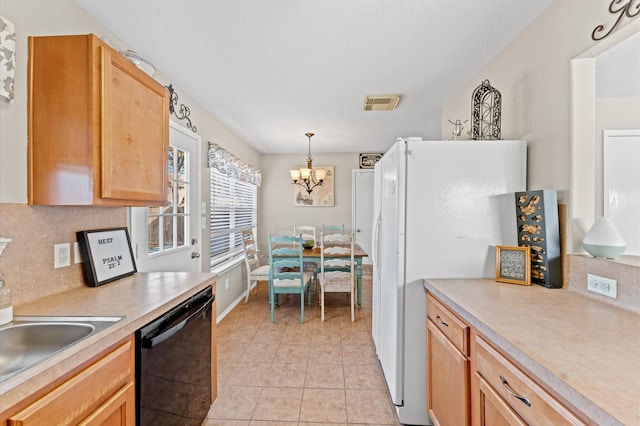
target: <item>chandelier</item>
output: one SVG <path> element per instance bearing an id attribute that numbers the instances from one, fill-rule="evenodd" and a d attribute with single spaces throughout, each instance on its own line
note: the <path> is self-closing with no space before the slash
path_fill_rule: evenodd
<path id="1" fill-rule="evenodd" d="M 311 194 L 314 188 L 323 184 L 327 171 L 324 169 L 313 169 L 312 164 L 312 159 L 310 149 L 311 138 L 315 134 L 310 132 L 305 134 L 308 138 L 308 148 L 307 167 L 305 168 L 294 169 L 290 170 L 292 181 L 292 183 L 302 186 L 308 194 Z"/>

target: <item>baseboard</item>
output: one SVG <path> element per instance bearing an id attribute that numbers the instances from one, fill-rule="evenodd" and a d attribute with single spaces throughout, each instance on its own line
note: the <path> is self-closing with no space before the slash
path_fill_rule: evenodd
<path id="1" fill-rule="evenodd" d="M 217 324 L 227 315 L 241 302 L 245 299 L 246 295 L 246 292 L 244 292 L 236 299 L 222 312 L 217 315 L 216 320 L 216 324 Z"/>

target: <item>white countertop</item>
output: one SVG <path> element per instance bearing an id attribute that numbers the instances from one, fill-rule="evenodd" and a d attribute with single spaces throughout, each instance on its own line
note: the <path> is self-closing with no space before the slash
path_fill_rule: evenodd
<path id="1" fill-rule="evenodd" d="M 98 287 L 79 287 L 25 304 L 14 307 L 14 316 L 123 316 L 126 317 L 106 329 L 79 342 L 0 384 L 0 413 L 47 384 L 55 380 L 131 334 L 144 325 L 209 285 L 214 285 L 215 294 L 215 274 L 207 273 L 165 272 L 138 273 Z"/>
<path id="2" fill-rule="evenodd" d="M 598 425 L 640 425 L 640 314 L 607 304 L 596 299 L 563 289 L 548 289 L 537 285 L 527 286 L 500 283 L 487 279 L 427 279 L 424 287 L 448 305 L 464 320 L 551 388 L 553 393 L 588 416 Z"/>

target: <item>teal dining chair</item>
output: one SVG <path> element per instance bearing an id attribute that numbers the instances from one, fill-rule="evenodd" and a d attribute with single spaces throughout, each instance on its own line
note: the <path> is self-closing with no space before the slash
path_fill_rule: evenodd
<path id="1" fill-rule="evenodd" d="M 325 225 L 323 224 L 321 229 L 321 233 L 325 235 L 325 236 L 333 234 L 345 234 L 345 226 L 343 225 Z"/>
<path id="2" fill-rule="evenodd" d="M 294 236 L 274 236 L 268 235 L 269 261 L 270 266 L 269 275 L 269 292 L 270 314 L 270 322 L 274 323 L 274 314 L 275 306 L 279 303 L 279 294 L 300 294 L 301 323 L 304 323 L 305 293 L 306 293 L 308 306 L 311 306 L 311 285 L 313 273 L 304 271 L 302 235 Z"/>

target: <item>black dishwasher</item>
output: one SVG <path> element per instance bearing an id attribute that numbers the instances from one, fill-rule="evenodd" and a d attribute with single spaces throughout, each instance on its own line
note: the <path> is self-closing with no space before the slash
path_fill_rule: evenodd
<path id="1" fill-rule="evenodd" d="M 211 285 L 140 329 L 136 333 L 136 421 L 138 425 L 201 425 L 211 405 L 211 338 L 213 321 L 211 308 L 214 300 Z"/>

